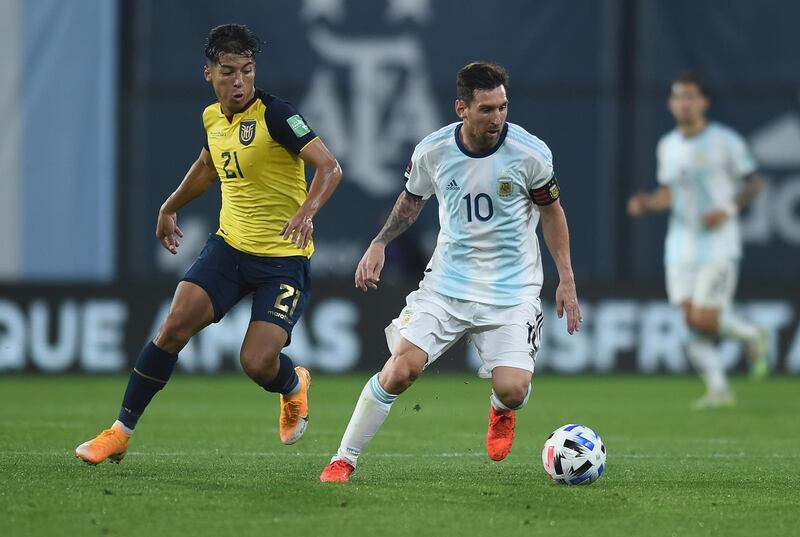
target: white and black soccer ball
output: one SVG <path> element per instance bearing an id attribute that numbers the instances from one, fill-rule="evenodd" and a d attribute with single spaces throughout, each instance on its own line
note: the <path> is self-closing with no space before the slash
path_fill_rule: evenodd
<path id="1" fill-rule="evenodd" d="M 550 434 L 544 445 L 542 453 L 542 460 L 545 470 L 550 478 L 557 483 L 570 485 L 587 484 L 594 482 L 601 476 L 604 470 L 606 459 L 606 449 L 599 435 L 588 427 L 576 424 L 568 424 L 557 429 Z"/>

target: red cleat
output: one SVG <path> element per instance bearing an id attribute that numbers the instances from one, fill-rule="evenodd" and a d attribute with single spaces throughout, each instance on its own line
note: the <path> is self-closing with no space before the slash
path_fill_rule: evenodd
<path id="1" fill-rule="evenodd" d="M 489 423 L 486 440 L 486 449 L 491 460 L 498 461 L 504 460 L 511 450 L 514 438 L 515 422 L 515 412 L 511 410 L 497 411 L 490 405 Z"/>
<path id="2" fill-rule="evenodd" d="M 325 467 L 320 476 L 320 482 L 328 482 L 345 483 L 349 482 L 350 476 L 355 468 L 350 464 L 343 460 L 335 460 Z"/>

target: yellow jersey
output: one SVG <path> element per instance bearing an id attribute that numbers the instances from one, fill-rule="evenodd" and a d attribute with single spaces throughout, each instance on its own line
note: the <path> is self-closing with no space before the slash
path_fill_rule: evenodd
<path id="1" fill-rule="evenodd" d="M 311 240 L 304 249 L 299 249 L 279 234 L 283 226 L 296 212 L 308 195 L 303 161 L 297 154 L 317 136 L 292 105 L 257 88 L 254 99 L 229 121 L 222 111 L 219 102 L 207 106 L 202 115 L 207 140 L 204 146 L 210 153 L 220 178 L 222 197 L 218 234 L 229 244 L 240 251 L 259 256 L 278 257 L 302 255 L 309 258 L 315 249 Z"/>

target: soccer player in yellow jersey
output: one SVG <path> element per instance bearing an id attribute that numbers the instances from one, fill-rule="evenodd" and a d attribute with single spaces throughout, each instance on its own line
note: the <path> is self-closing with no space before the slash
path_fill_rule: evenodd
<path id="1" fill-rule="evenodd" d="M 146 406 L 170 378 L 179 352 L 192 336 L 211 323 L 218 322 L 241 298 L 253 293 L 251 320 L 241 348 L 240 360 L 245 373 L 267 391 L 280 393 L 280 440 L 285 444 L 294 444 L 304 434 L 308 418 L 307 395 L 311 380 L 308 370 L 295 366 L 282 350 L 290 341 L 291 332 L 308 302 L 311 290 L 309 259 L 313 251 L 313 217 L 328 200 L 341 179 L 342 171 L 336 159 L 290 104 L 255 87 L 255 55 L 260 51 L 259 40 L 245 25 L 229 24 L 213 28 L 208 35 L 204 74 L 219 100 L 205 109 L 202 117 L 207 137 L 198 159 L 158 212 L 156 238 L 173 254 L 177 252 L 182 232 L 178 226 L 176 212 L 219 180 L 223 197 L 219 227 L 177 287 L 169 312 L 155 339 L 144 347 L 130 376 L 117 422 L 93 439 L 78 446 L 76 456 L 94 465 L 107 459 L 118 463 L 126 453 L 128 441 Z M 304 162 L 316 168 L 309 192 L 306 188 Z"/>

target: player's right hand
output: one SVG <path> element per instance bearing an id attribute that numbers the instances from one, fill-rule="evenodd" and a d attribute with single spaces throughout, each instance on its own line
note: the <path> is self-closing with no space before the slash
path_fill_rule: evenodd
<path id="1" fill-rule="evenodd" d="M 183 232 L 177 225 L 177 216 L 175 212 L 170 213 L 159 211 L 157 222 L 156 236 L 162 246 L 173 254 L 177 254 L 177 249 L 179 245 L 178 237 L 183 237 Z"/>
<path id="2" fill-rule="evenodd" d="M 355 286 L 365 292 L 371 289 L 377 289 L 377 285 L 379 281 L 381 272 L 385 262 L 384 245 L 380 243 L 373 243 L 365 252 L 357 267 L 355 274 Z"/>
<path id="3" fill-rule="evenodd" d="M 641 216 L 645 212 L 646 202 L 646 194 L 640 192 L 630 197 L 627 204 L 627 211 L 630 216 L 635 218 Z"/>

